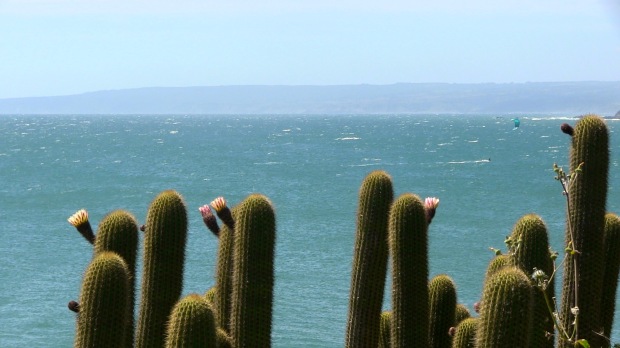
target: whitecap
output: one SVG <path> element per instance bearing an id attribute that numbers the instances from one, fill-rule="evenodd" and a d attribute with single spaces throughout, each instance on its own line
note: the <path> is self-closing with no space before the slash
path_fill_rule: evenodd
<path id="1" fill-rule="evenodd" d="M 337 138 L 334 140 L 340 140 L 344 141 L 349 140 L 358 140 L 362 138 L 356 137 L 343 137 L 341 138 Z"/>

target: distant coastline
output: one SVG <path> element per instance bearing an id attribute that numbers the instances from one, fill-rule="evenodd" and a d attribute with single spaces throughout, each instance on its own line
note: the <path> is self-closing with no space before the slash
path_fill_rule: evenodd
<path id="1" fill-rule="evenodd" d="M 444 83 L 401 83 L 386 85 L 341 85 L 319 86 L 302 85 L 292 86 L 249 86 L 161 87 L 100 91 L 63 96 L 0 99 L 0 114 L 456 114 L 556 114 L 564 116 L 576 116 L 588 113 L 596 113 L 602 116 L 614 116 L 620 109 L 620 81 L 603 82 L 597 81 L 555 82 L 458 84 Z"/>

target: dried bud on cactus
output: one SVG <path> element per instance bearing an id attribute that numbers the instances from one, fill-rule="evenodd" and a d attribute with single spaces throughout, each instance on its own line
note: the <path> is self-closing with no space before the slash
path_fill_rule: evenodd
<path id="1" fill-rule="evenodd" d="M 216 236 L 219 236 L 219 232 L 220 230 L 217 221 L 210 208 L 209 205 L 204 205 L 198 208 L 203 218 L 203 220 L 208 229 Z"/>
<path id="2" fill-rule="evenodd" d="M 574 132 L 573 128 L 568 124 L 567 123 L 563 123 L 561 126 L 561 128 L 562 132 L 571 136 L 573 136 Z"/>
<path id="3" fill-rule="evenodd" d="M 453 337 L 455 335 L 456 331 L 456 327 L 450 327 L 448 333 L 449 336 Z"/>
<path id="4" fill-rule="evenodd" d="M 474 310 L 476 313 L 480 313 L 481 306 L 481 302 L 475 302 L 473 305 Z"/>
<path id="5" fill-rule="evenodd" d="M 70 310 L 76 313 L 79 313 L 79 309 L 80 307 L 78 302 L 71 300 L 68 304 L 69 311 Z"/>
<path id="6" fill-rule="evenodd" d="M 68 222 L 75 227 L 78 231 L 89 243 L 94 244 L 95 238 L 93 231 L 88 218 L 88 213 L 85 209 L 81 209 L 68 218 Z"/>

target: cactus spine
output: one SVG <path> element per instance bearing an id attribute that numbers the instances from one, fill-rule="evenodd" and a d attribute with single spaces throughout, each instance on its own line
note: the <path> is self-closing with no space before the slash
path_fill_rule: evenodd
<path id="1" fill-rule="evenodd" d="M 456 328 L 452 344 L 452 348 L 476 348 L 475 344 L 475 340 L 478 323 L 479 318 L 470 318 L 465 319 L 460 322 Z"/>
<path id="2" fill-rule="evenodd" d="M 271 202 L 264 196 L 257 194 L 252 194 L 241 203 L 235 222 L 234 248 L 233 298 L 231 320 L 231 336 L 234 347 L 271 347 L 271 340 L 272 309 L 274 278 L 274 262 L 276 231 L 275 214 Z"/>
<path id="3" fill-rule="evenodd" d="M 129 271 L 126 263 L 118 254 L 111 252 L 101 252 L 96 255 L 86 269 L 80 295 L 80 308 L 77 318 L 77 326 L 74 347 L 78 348 L 95 347 L 125 347 L 126 342 L 125 337 L 128 317 L 129 287 Z"/>
<path id="4" fill-rule="evenodd" d="M 367 175 L 362 184 L 359 195 L 356 235 L 352 268 L 352 275 L 348 319 L 345 340 L 345 346 L 349 348 L 358 347 L 368 347 L 375 348 L 378 344 L 380 328 L 380 317 L 383 300 L 388 258 L 388 244 L 387 240 L 389 211 L 393 198 L 393 190 L 391 177 L 385 171 L 374 171 Z"/>
<path id="5" fill-rule="evenodd" d="M 527 275 L 531 277 L 535 269 L 542 271 L 549 277 L 553 274 L 554 268 L 553 262 L 550 256 L 548 238 L 547 227 L 543 221 L 538 215 L 532 214 L 528 214 L 519 219 L 515 225 L 512 234 L 510 238 L 512 242 L 512 256 L 514 264 L 518 267 Z M 553 278 L 546 285 L 545 290 L 535 288 L 533 300 L 533 312 L 536 319 L 533 323 L 532 332 L 532 337 L 530 343 L 532 347 L 551 348 L 555 345 L 549 334 L 554 333 L 554 324 L 545 299 L 545 294 L 541 291 L 545 291 L 550 302 L 555 295 Z"/>
<path id="6" fill-rule="evenodd" d="M 213 313 L 210 306 L 202 296 L 195 294 L 190 294 L 179 301 L 173 308 L 168 325 L 166 339 L 166 348 L 173 348 L 210 347 L 216 347 L 216 331 Z"/>
<path id="7" fill-rule="evenodd" d="M 605 210 L 608 183 L 609 149 L 608 131 L 603 119 L 593 115 L 587 115 L 578 121 L 574 129 L 570 153 L 570 172 L 573 173 L 583 162 L 583 171 L 569 184 L 568 221 L 566 236 L 568 247 L 578 251 L 569 257 L 564 266 L 563 289 L 561 315 L 564 327 L 571 333 L 574 317 L 570 312 L 577 302 L 579 309 L 579 318 L 576 338 L 588 340 L 589 344 L 594 347 L 602 346 L 601 337 L 596 333 L 600 331 L 600 300 L 602 291 L 604 262 L 603 255 L 603 237 Z M 562 340 L 560 346 L 567 347 L 573 344 Z"/>
<path id="8" fill-rule="evenodd" d="M 603 333 L 604 337 L 610 337 L 614 316 L 618 278 L 620 267 L 620 218 L 615 214 L 611 213 L 607 213 L 605 217 L 604 242 L 605 270 L 604 276 L 603 291 L 601 299 L 601 322 L 603 329 Z"/>
<path id="9" fill-rule="evenodd" d="M 115 210 L 104 217 L 99 224 L 95 241 L 94 250 L 95 254 L 107 251 L 115 252 L 125 260 L 129 271 L 129 296 L 127 326 L 125 331 L 126 347 L 133 347 L 134 317 L 135 289 L 136 259 L 138 244 L 138 226 L 136 218 L 129 212 L 122 210 Z"/>
<path id="10" fill-rule="evenodd" d="M 159 194 L 152 202 L 148 210 L 144 242 L 144 256 L 141 301 L 136 339 L 137 348 L 163 347 L 165 342 L 166 323 L 173 307 L 179 299 L 182 289 L 183 273 L 185 254 L 185 247 L 187 232 L 187 213 L 184 201 L 176 191 L 168 190 Z"/>
<path id="11" fill-rule="evenodd" d="M 429 347 L 440 348 L 450 348 L 452 344 L 452 338 L 449 334 L 450 328 L 455 326 L 455 314 L 457 302 L 456 288 L 452 279 L 446 275 L 437 275 L 428 283 L 429 307 Z"/>
<path id="12" fill-rule="evenodd" d="M 485 281 L 480 316 L 480 320 L 476 335 L 478 348 L 521 348 L 529 346 L 531 331 L 533 288 L 528 276 L 516 267 L 506 267 L 495 272 Z"/>

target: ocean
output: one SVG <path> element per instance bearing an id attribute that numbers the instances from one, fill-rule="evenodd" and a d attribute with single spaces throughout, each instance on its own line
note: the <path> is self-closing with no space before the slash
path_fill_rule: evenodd
<path id="1" fill-rule="evenodd" d="M 488 247 L 506 250 L 503 242 L 520 216 L 535 212 L 546 222 L 554 250 L 563 251 L 565 207 L 560 185 L 554 178 L 553 163 L 567 168 L 569 139 L 559 128 L 563 122 L 574 124 L 577 120 L 548 115 L 521 117 L 521 127 L 514 129 L 511 115 L 280 115 L 276 116 L 122 115 L 115 116 L 69 115 L 45 116 L 0 116 L 0 220 L 2 235 L 0 246 L 0 347 L 70 347 L 73 342 L 76 315 L 67 309 L 67 302 L 78 299 L 82 274 L 91 257 L 93 249 L 66 220 L 80 208 L 88 209 L 93 229 L 106 214 L 116 209 L 127 209 L 143 224 L 149 203 L 161 190 L 174 189 L 183 195 L 189 211 L 189 225 L 183 294 L 203 293 L 214 284 L 217 240 L 204 226 L 198 207 L 222 195 L 234 206 L 252 192 L 267 194 L 276 209 L 277 233 L 273 332 L 273 347 L 342 347 L 344 343 L 359 185 L 372 170 L 385 170 L 393 177 L 395 197 L 407 192 L 440 198 L 440 204 L 429 231 L 430 275 L 449 274 L 457 285 L 458 302 L 470 307 L 479 300 L 485 268 L 493 254 Z M 619 121 L 608 121 L 612 142 L 607 210 L 620 213 Z M 620 342 L 620 321 L 617 309 L 612 341 Z M 384 308 L 390 308 L 388 281 Z"/>

